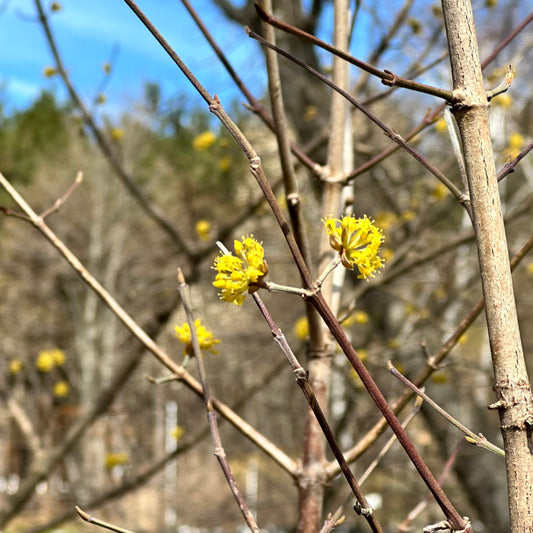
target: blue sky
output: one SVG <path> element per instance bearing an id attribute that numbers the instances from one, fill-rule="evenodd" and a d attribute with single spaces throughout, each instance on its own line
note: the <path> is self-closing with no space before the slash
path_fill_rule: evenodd
<path id="1" fill-rule="evenodd" d="M 133 106 L 142 99 L 142 90 L 144 82 L 157 82 L 162 86 L 164 98 L 186 93 L 192 105 L 202 106 L 203 102 L 195 93 L 183 76 L 122 0 L 61 0 L 62 11 L 51 14 L 51 25 L 68 72 L 85 101 L 94 98 L 103 79 L 102 65 L 110 59 L 114 48 L 118 50 L 111 79 L 105 90 L 108 102 L 106 111 L 112 113 Z M 63 94 L 60 80 L 43 78 L 43 67 L 54 65 L 42 29 L 36 20 L 33 0 L 11 0 L 0 14 L 0 81 L 2 88 L 2 100 L 7 110 L 23 108 L 44 88 L 53 89 L 59 95 Z M 179 0 L 145 0 L 137 2 L 160 31 L 209 91 L 218 94 L 223 102 L 228 103 L 239 96 L 232 82 L 205 45 L 205 41 Z M 256 53 L 257 44 L 247 37 L 242 27 L 229 22 L 215 10 L 209 0 L 195 0 L 193 4 L 213 33 L 217 41 L 254 92 L 259 94 L 265 82 L 260 55 Z M 47 7 L 51 1 L 45 0 L 43 4 Z"/>

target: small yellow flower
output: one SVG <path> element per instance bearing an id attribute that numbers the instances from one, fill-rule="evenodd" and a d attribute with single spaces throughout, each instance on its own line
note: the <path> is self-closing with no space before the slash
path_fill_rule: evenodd
<path id="1" fill-rule="evenodd" d="M 511 160 L 517 157 L 520 153 L 525 144 L 525 140 L 523 135 L 517 132 L 510 135 L 506 149 L 504 150 L 504 154 L 507 160 Z"/>
<path id="2" fill-rule="evenodd" d="M 498 95 L 491 100 L 491 105 L 501 107 L 504 109 L 508 109 L 512 104 L 513 103 L 513 99 L 511 95 L 507 92 Z"/>
<path id="3" fill-rule="evenodd" d="M 23 366 L 22 362 L 18 359 L 12 359 L 9 363 L 9 373 L 12 375 L 16 375 L 20 373 L 23 367 Z"/>
<path id="4" fill-rule="evenodd" d="M 396 224 L 398 218 L 396 214 L 392 212 L 388 211 L 380 211 L 376 216 L 375 222 L 377 226 L 381 228 L 382 230 L 386 231 Z"/>
<path id="5" fill-rule="evenodd" d="M 216 136 L 213 132 L 209 131 L 204 131 L 195 137 L 193 141 L 193 149 L 196 151 L 205 151 L 214 144 L 216 140 Z"/>
<path id="6" fill-rule="evenodd" d="M 105 465 L 106 469 L 111 470 L 117 466 L 123 465 L 128 463 L 130 459 L 129 454 L 123 452 L 121 453 L 107 453 L 105 460 Z"/>
<path id="7" fill-rule="evenodd" d="M 207 220 L 203 219 L 198 221 L 195 225 L 195 231 L 197 235 L 201 241 L 208 241 L 210 236 L 211 228 L 211 223 Z"/>
<path id="8" fill-rule="evenodd" d="M 53 12 L 57 12 L 61 10 L 62 8 L 61 4 L 59 2 L 55 2 L 55 1 L 50 4 L 50 10 Z"/>
<path id="9" fill-rule="evenodd" d="M 407 210 L 402 213 L 400 218 L 401 218 L 402 221 L 407 222 L 411 221 L 416 217 L 416 213 L 412 210 Z"/>
<path id="10" fill-rule="evenodd" d="M 196 319 L 195 322 L 196 333 L 201 350 L 208 351 L 214 354 L 219 353 L 213 349 L 214 344 L 219 344 L 220 340 L 214 338 L 213 334 L 208 329 L 201 325 L 200 319 Z M 194 356 L 191 332 L 188 323 L 185 323 L 181 326 L 175 326 L 175 334 L 179 341 L 185 345 L 183 355 L 187 355 Z"/>
<path id="11" fill-rule="evenodd" d="M 51 350 L 54 360 L 56 366 L 61 366 L 65 363 L 66 357 L 65 353 L 62 350 L 56 349 L 52 350 Z"/>
<path id="12" fill-rule="evenodd" d="M 48 66 L 43 69 L 43 75 L 48 78 L 52 77 L 58 74 L 58 72 L 57 68 L 49 66 Z"/>
<path id="13" fill-rule="evenodd" d="M 231 168 L 232 158 L 231 156 L 224 156 L 218 160 L 218 166 L 221 172 L 226 172 Z"/>
<path id="14" fill-rule="evenodd" d="M 379 248 L 383 240 L 382 230 L 374 225 L 372 221 L 366 215 L 362 218 L 357 218 L 353 216 L 345 216 L 340 220 L 329 217 L 323 221 L 330 240 L 330 246 L 340 254 L 342 263 L 345 267 L 352 270 L 357 266 L 360 273 L 358 277 L 364 279 L 374 276 L 375 272 L 384 266 L 383 260 L 378 256 Z"/>
<path id="15" fill-rule="evenodd" d="M 449 374 L 441 370 L 439 372 L 432 374 L 431 379 L 432 382 L 438 384 L 442 384 L 446 383 L 449 379 Z"/>
<path id="16" fill-rule="evenodd" d="M 310 121 L 317 117 L 318 112 L 318 108 L 314 105 L 310 105 L 305 108 L 304 113 L 304 121 Z"/>
<path id="17" fill-rule="evenodd" d="M 528 275 L 533 276 L 533 261 L 531 262 L 529 262 L 526 267 L 528 274 Z"/>
<path id="18" fill-rule="evenodd" d="M 306 316 L 301 316 L 296 322 L 294 326 L 293 331 L 296 337 L 301 340 L 306 340 L 309 335 L 309 326 L 308 321 Z"/>
<path id="19" fill-rule="evenodd" d="M 215 259 L 213 269 L 217 270 L 217 274 L 213 285 L 222 291 L 218 294 L 222 300 L 241 305 L 247 293 L 255 292 L 259 288 L 259 284 L 268 272 L 268 266 L 264 258 L 264 250 L 261 244 L 251 236 L 242 237 L 241 241 L 235 240 L 234 245 L 236 256 L 229 254 L 223 254 Z"/>
<path id="20" fill-rule="evenodd" d="M 39 371 L 44 372 L 49 372 L 54 368 L 55 364 L 55 360 L 53 355 L 51 351 L 44 350 L 40 352 L 37 358 L 36 362 L 36 366 Z"/>
<path id="21" fill-rule="evenodd" d="M 68 396 L 69 392 L 69 384 L 65 381 L 58 381 L 54 386 L 53 391 L 53 395 L 58 398 L 64 398 Z"/>
<path id="22" fill-rule="evenodd" d="M 99 94 L 98 94 L 95 100 L 95 103 L 98 105 L 103 105 L 106 101 L 106 95 L 102 93 L 101 93 Z"/>
<path id="23" fill-rule="evenodd" d="M 63 365 L 66 359 L 66 357 L 63 351 L 58 349 L 52 349 L 50 350 L 44 350 L 40 352 L 38 356 L 36 361 L 36 365 L 39 371 L 44 372 L 50 372 L 54 367 Z"/>
<path id="24" fill-rule="evenodd" d="M 108 62 L 104 62 L 102 66 L 102 70 L 103 70 L 105 74 L 110 74 L 112 69 L 111 63 Z"/>
<path id="25" fill-rule="evenodd" d="M 449 190 L 443 183 L 439 182 L 440 183 L 436 184 L 431 193 L 432 198 L 437 201 L 442 199 L 449 195 Z"/>
<path id="26" fill-rule="evenodd" d="M 174 438 L 175 440 L 179 440 L 186 432 L 183 426 L 179 426 L 174 427 L 170 432 L 170 436 Z"/>
<path id="27" fill-rule="evenodd" d="M 447 125 L 446 121 L 444 117 L 441 117 L 435 124 L 435 128 L 438 133 L 445 133 L 447 130 Z"/>
<path id="28" fill-rule="evenodd" d="M 465 345 L 468 341 L 468 335 L 465 333 L 459 337 L 457 341 L 457 344 L 460 345 Z"/>
<path id="29" fill-rule="evenodd" d="M 369 322 L 369 315 L 365 311 L 359 310 L 353 313 L 342 321 L 343 326 L 348 327 L 352 326 L 354 324 L 365 324 Z"/>
<path id="30" fill-rule="evenodd" d="M 124 135 L 124 130 L 120 128 L 116 127 L 115 127 L 111 129 L 110 135 L 113 140 L 120 140 Z"/>

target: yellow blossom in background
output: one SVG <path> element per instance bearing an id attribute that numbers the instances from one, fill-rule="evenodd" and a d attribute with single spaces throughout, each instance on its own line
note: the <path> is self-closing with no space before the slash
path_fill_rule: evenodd
<path id="1" fill-rule="evenodd" d="M 97 105 L 101 105 L 105 103 L 107 98 L 106 98 L 105 94 L 101 93 L 99 94 L 98 94 L 95 100 L 95 102 Z"/>
<path id="2" fill-rule="evenodd" d="M 368 358 L 368 351 L 365 349 L 360 349 L 356 351 L 359 358 L 362 362 L 365 362 Z"/>
<path id="3" fill-rule="evenodd" d="M 441 286 L 436 288 L 433 294 L 436 299 L 439 300 L 443 300 L 448 296 L 444 287 Z"/>
<path id="4" fill-rule="evenodd" d="M 223 254 L 216 258 L 214 264 L 213 269 L 218 271 L 213 285 L 222 291 L 218 294 L 222 300 L 239 305 L 241 305 L 247 293 L 255 292 L 258 288 L 257 284 L 265 277 L 268 272 L 268 266 L 264 258 L 264 250 L 261 244 L 252 236 L 242 237 L 241 241 L 235 240 L 234 242 L 235 256 L 231 254 Z"/>
<path id="5" fill-rule="evenodd" d="M 352 326 L 354 324 L 365 324 L 369 322 L 369 315 L 365 311 L 359 310 L 353 313 L 342 321 L 343 326 L 348 327 Z"/>
<path id="6" fill-rule="evenodd" d="M 38 356 L 36 361 L 36 365 L 39 371 L 43 372 L 47 372 L 51 371 L 54 367 L 63 365 L 66 359 L 66 357 L 63 351 L 58 349 L 54 349 L 50 350 L 44 350 L 40 352 Z"/>
<path id="7" fill-rule="evenodd" d="M 218 166 L 221 172 L 226 172 L 231 168 L 232 158 L 231 156 L 223 156 L 225 157 L 221 157 L 218 161 Z"/>
<path id="8" fill-rule="evenodd" d="M 416 312 L 416 307 L 411 303 L 407 303 L 404 307 L 404 313 L 407 315 L 411 315 Z"/>
<path id="9" fill-rule="evenodd" d="M 318 109 L 316 106 L 310 105 L 305 108 L 304 113 L 304 121 L 310 121 L 314 119 L 317 115 L 318 113 Z"/>
<path id="10" fill-rule="evenodd" d="M 208 241 L 210 236 L 211 230 L 211 224 L 208 220 L 202 219 L 195 224 L 195 231 L 199 239 L 203 241 Z"/>
<path id="11" fill-rule="evenodd" d="M 362 219 L 351 215 L 342 217 L 342 219 L 327 218 L 323 221 L 330 241 L 330 246 L 340 254 L 343 266 L 352 270 L 357 267 L 360 273 L 358 278 L 366 279 L 374 276 L 375 272 L 384 266 L 383 260 L 378 256 L 379 248 L 383 240 L 382 230 L 374 225 L 372 221 L 365 215 Z"/>
<path id="12" fill-rule="evenodd" d="M 449 195 L 449 190 L 443 183 L 439 182 L 440 183 L 436 184 L 431 193 L 432 198 L 437 201 L 442 199 Z"/>
<path id="13" fill-rule="evenodd" d="M 468 335 L 465 333 L 459 337 L 457 341 L 458 346 L 459 345 L 463 345 L 467 343 L 468 341 Z"/>
<path id="14" fill-rule="evenodd" d="M 401 217 L 400 217 L 403 222 L 408 222 L 414 220 L 415 216 L 416 218 L 416 213 L 412 210 L 405 210 L 401 215 Z"/>
<path id="15" fill-rule="evenodd" d="M 388 339 L 387 343 L 388 347 L 392 349 L 396 349 L 400 347 L 400 343 L 398 339 L 394 337 L 389 339 Z"/>
<path id="16" fill-rule="evenodd" d="M 444 117 L 441 117 L 435 124 L 435 128 L 438 133 L 445 133 L 447 130 L 447 125 L 446 121 Z"/>
<path id="17" fill-rule="evenodd" d="M 224 147 L 225 147 L 229 146 L 229 142 L 228 138 L 224 137 L 221 137 L 218 142 L 219 146 Z"/>
<path id="18" fill-rule="evenodd" d="M 432 382 L 437 384 L 441 384 L 445 383 L 449 380 L 449 376 L 448 373 L 444 372 L 441 370 L 437 372 L 432 374 L 431 379 Z"/>
<path id="19" fill-rule="evenodd" d="M 9 373 L 12 375 L 16 375 L 20 373 L 23 367 L 23 366 L 22 362 L 18 359 L 12 359 L 9 363 Z"/>
<path id="20" fill-rule="evenodd" d="M 102 66 L 102 70 L 103 70 L 105 74 L 110 74 L 110 73 L 112 69 L 111 63 L 107 62 L 104 62 Z"/>
<path id="21" fill-rule="evenodd" d="M 381 228 L 382 230 L 386 231 L 392 227 L 396 223 L 398 218 L 396 214 L 392 212 L 388 211 L 380 211 L 376 216 L 375 222 L 377 226 Z"/>
<path id="22" fill-rule="evenodd" d="M 48 78 L 52 77 L 58 74 L 58 70 L 54 67 L 48 66 L 43 69 L 43 75 Z"/>
<path id="23" fill-rule="evenodd" d="M 56 366 L 62 366 L 65 362 L 66 358 L 65 354 L 62 350 L 56 349 L 52 350 L 51 350 L 54 360 Z"/>
<path id="24" fill-rule="evenodd" d="M 362 390 L 365 388 L 359 376 L 355 370 L 355 369 L 351 368 L 349 372 L 349 377 L 353 384 L 355 389 L 358 390 Z"/>
<path id="25" fill-rule="evenodd" d="M 499 107 L 501 107 L 504 109 L 508 109 L 511 105 L 513 101 L 512 96 L 507 92 L 501 94 L 494 97 L 491 101 L 491 105 Z"/>
<path id="26" fill-rule="evenodd" d="M 533 276 L 533 261 L 529 263 L 528 263 L 526 268 L 529 275 L 532 276 Z"/>
<path id="27" fill-rule="evenodd" d="M 113 129 L 112 127 L 110 134 L 112 139 L 115 140 L 119 140 L 123 138 L 124 134 L 124 130 L 123 130 L 120 128 L 114 127 Z"/>
<path id="28" fill-rule="evenodd" d="M 511 134 L 508 140 L 507 146 L 505 150 L 504 149 L 504 154 L 507 160 L 511 160 L 515 158 L 519 155 L 525 144 L 525 140 L 522 134 L 518 132 Z"/>
<path id="29" fill-rule="evenodd" d="M 55 1 L 50 4 L 50 11 L 55 12 L 57 12 L 61 10 L 62 8 L 61 4 L 59 2 L 55 2 Z"/>
<path id="30" fill-rule="evenodd" d="M 497 6 L 497 0 L 485 0 L 485 6 L 491 9 Z"/>
<path id="31" fill-rule="evenodd" d="M 214 144 L 216 140 L 216 136 L 213 132 L 209 131 L 204 131 L 195 137 L 193 141 L 193 149 L 196 151 L 202 151 L 206 150 Z"/>
<path id="32" fill-rule="evenodd" d="M 200 319 L 195 319 L 195 325 L 196 333 L 201 350 L 210 352 L 214 354 L 219 353 L 212 348 L 216 344 L 220 343 L 220 340 L 216 339 L 208 329 L 201 325 Z M 175 326 L 175 335 L 178 340 L 185 345 L 183 355 L 194 356 L 194 353 L 190 328 L 188 323 L 185 323 L 181 326 Z"/>
<path id="33" fill-rule="evenodd" d="M 58 398 L 64 398 L 68 396 L 69 392 L 69 384 L 65 381 L 58 381 L 54 386 L 53 391 L 53 395 Z"/>
<path id="34" fill-rule="evenodd" d="M 130 459 L 129 454 L 123 452 L 121 453 L 107 453 L 105 460 L 105 465 L 106 469 L 111 470 L 115 467 L 123 465 L 128 463 Z"/>
<path id="35" fill-rule="evenodd" d="M 55 364 L 54 358 L 50 351 L 43 351 L 39 353 L 36 362 L 36 366 L 40 372 L 49 372 L 54 368 Z"/>
<path id="36" fill-rule="evenodd" d="M 301 340 L 306 340 L 309 335 L 309 326 L 308 321 L 306 316 L 301 316 L 296 322 L 293 329 L 293 332 L 296 337 Z"/>
<path id="37" fill-rule="evenodd" d="M 175 440 L 179 440 L 185 433 L 186 432 L 183 426 L 179 426 L 174 427 L 170 432 L 170 436 L 174 438 Z"/>

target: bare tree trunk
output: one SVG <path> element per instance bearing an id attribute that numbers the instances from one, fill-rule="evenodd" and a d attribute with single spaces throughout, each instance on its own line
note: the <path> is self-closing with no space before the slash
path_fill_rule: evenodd
<path id="1" fill-rule="evenodd" d="M 513 533 L 532 531 L 533 501 L 533 455 L 532 450 L 533 404 L 530 385 L 523 354 L 515 304 L 508 253 L 488 121 L 489 105 L 482 77 L 471 5 L 468 0 L 442 0 L 456 101 L 453 106 L 462 142 L 476 237 L 489 338 L 494 371 L 497 402 L 491 407 L 498 409 L 505 450 L 511 529 Z"/>

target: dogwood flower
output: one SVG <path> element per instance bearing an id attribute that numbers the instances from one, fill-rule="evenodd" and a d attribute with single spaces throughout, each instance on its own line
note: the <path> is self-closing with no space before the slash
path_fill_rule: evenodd
<path id="1" fill-rule="evenodd" d="M 214 354 L 219 353 L 213 349 L 214 345 L 219 343 L 221 341 L 213 337 L 212 333 L 205 326 L 201 325 L 200 319 L 195 319 L 195 325 L 196 333 L 201 350 L 208 351 Z M 185 323 L 181 326 L 175 326 L 175 334 L 179 341 L 185 345 L 184 348 L 183 355 L 194 356 L 194 351 L 192 341 L 191 331 L 188 323 Z"/>
<path id="2" fill-rule="evenodd" d="M 384 260 L 378 256 L 379 248 L 384 239 L 382 234 L 382 230 L 374 225 L 372 220 L 365 216 L 361 219 L 351 215 L 337 219 L 330 217 L 323 220 L 327 232 L 330 240 L 330 245 L 335 251 L 339 252 L 343 266 L 353 270 L 356 266 L 360 273 L 358 277 L 364 279 L 374 276 L 375 272 L 384 266 Z"/>
<path id="3" fill-rule="evenodd" d="M 224 253 L 215 259 L 213 268 L 218 272 L 213 285 L 220 290 L 220 298 L 225 301 L 241 305 L 247 293 L 253 293 L 259 288 L 259 284 L 268 272 L 268 266 L 264 258 L 264 250 L 261 244 L 251 235 L 234 241 L 235 255 Z"/>

